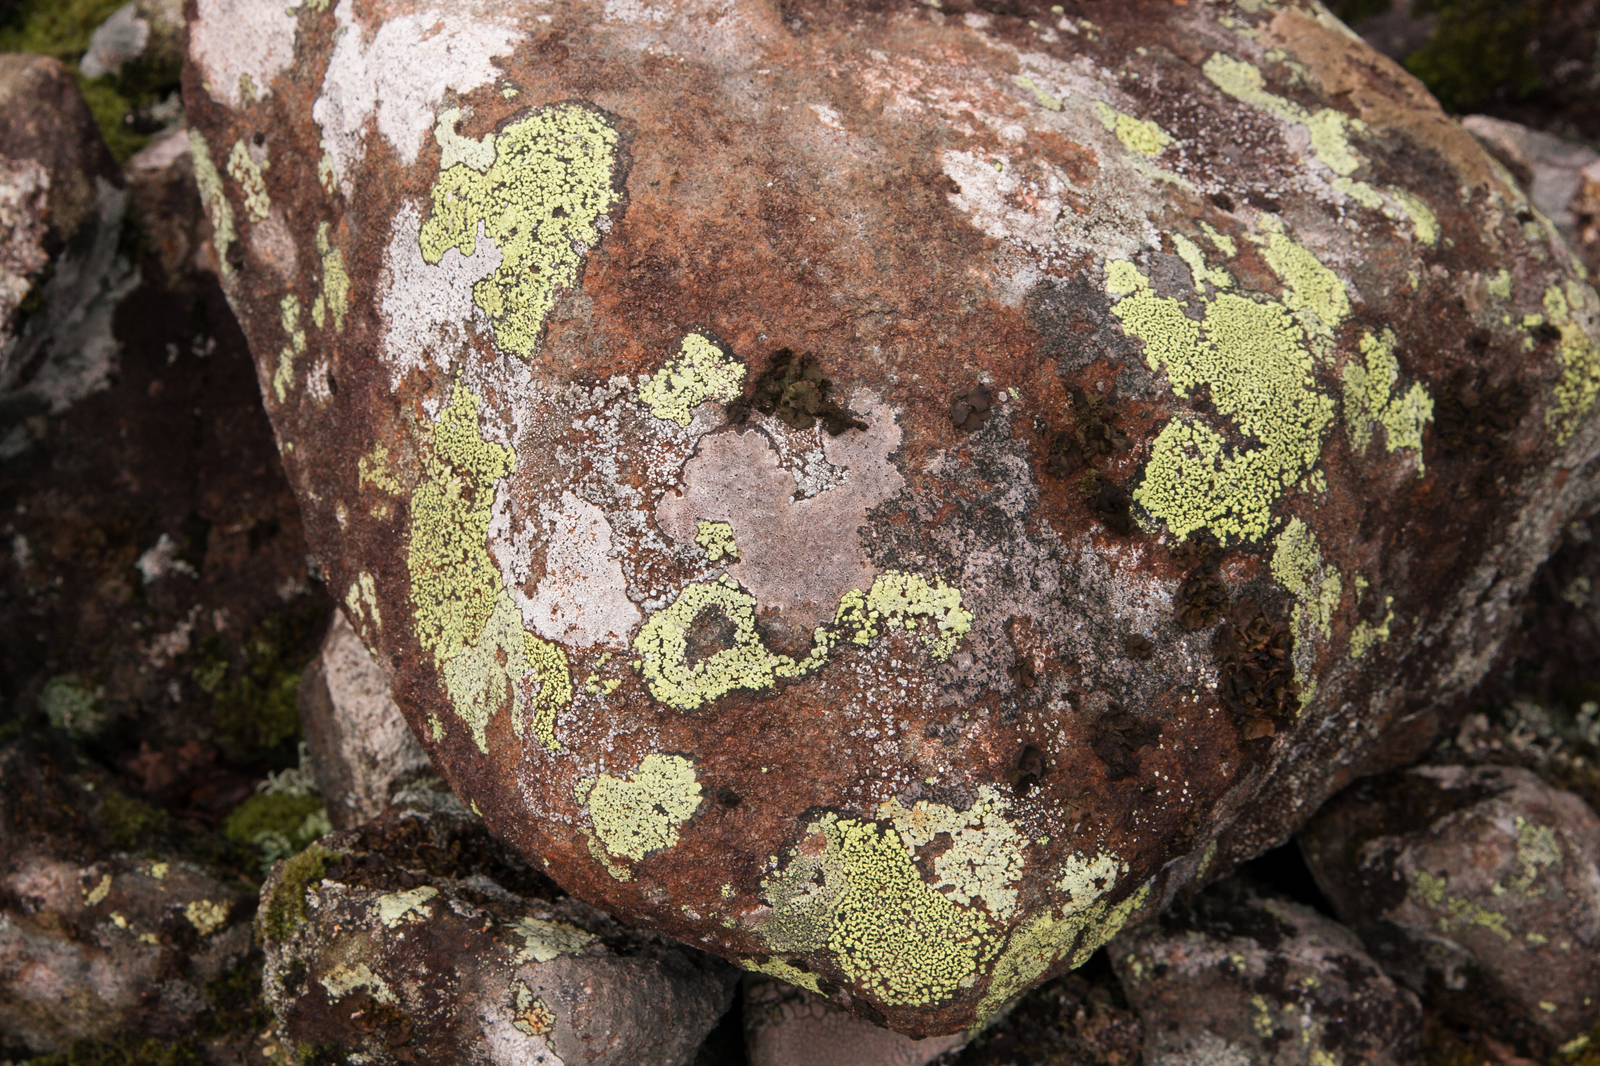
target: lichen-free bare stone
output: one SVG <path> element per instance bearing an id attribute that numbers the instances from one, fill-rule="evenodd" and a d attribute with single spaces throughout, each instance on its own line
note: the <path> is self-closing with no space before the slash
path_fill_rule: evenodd
<path id="1" fill-rule="evenodd" d="M 1506 173 L 1408 77 L 1312 4 L 1021 6 L 635 2 L 311 4 L 205 0 L 194 7 L 185 90 L 195 164 L 228 292 L 243 324 L 313 546 L 355 630 L 391 671 L 395 698 L 435 762 L 491 827 L 580 897 L 920 1037 L 970 1026 L 1190 885 L 1280 840 L 1353 775 L 1415 756 L 1430 739 L 1433 711 L 1482 675 L 1559 528 L 1593 492 L 1600 299 Z"/>

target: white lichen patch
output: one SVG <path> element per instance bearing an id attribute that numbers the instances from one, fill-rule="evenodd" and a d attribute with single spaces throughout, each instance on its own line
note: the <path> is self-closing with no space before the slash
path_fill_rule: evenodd
<path id="1" fill-rule="evenodd" d="M 613 531 L 601 509 L 569 492 L 563 492 L 560 510 L 545 508 L 543 517 L 550 531 L 545 548 L 545 574 L 533 596 L 520 604 L 525 623 L 547 639 L 584 648 L 599 644 L 624 647 L 628 635 L 641 619 L 639 608 L 627 597 L 627 582 L 613 549 Z"/>
<path id="2" fill-rule="evenodd" d="M 379 286 L 381 291 L 380 308 L 385 327 L 381 353 L 390 370 L 391 386 L 397 390 L 409 374 L 430 365 L 447 374 L 469 345 L 472 336 L 489 328 L 488 318 L 473 302 L 473 286 L 495 274 L 504 259 L 494 242 L 484 239 L 481 225 L 473 253 L 464 256 L 457 247 L 446 250 L 435 264 L 424 259 L 420 246 L 421 214 L 413 203 L 402 204 L 394 219 Z"/>
<path id="3" fill-rule="evenodd" d="M 399 1003 L 393 991 L 385 981 L 371 970 L 365 962 L 359 962 L 354 965 L 340 964 L 318 980 L 332 999 L 336 1000 L 358 991 L 366 991 L 377 1002 L 392 1006 Z"/>
<path id="4" fill-rule="evenodd" d="M 201 71 L 203 88 L 215 99 L 234 109 L 265 97 L 276 75 L 293 64 L 298 10 L 304 0 L 262 3 L 257 0 L 198 0 L 194 20 L 188 25 L 189 55 Z"/>
<path id="5" fill-rule="evenodd" d="M 1005 156 L 990 158 L 965 150 L 948 150 L 941 154 L 942 169 L 960 188 L 949 195 L 951 203 L 966 214 L 976 228 L 995 239 L 1014 241 L 1034 249 L 1047 249 L 1054 243 L 1056 222 L 1064 207 L 1064 185 L 1054 172 L 1015 165 Z"/>
<path id="6" fill-rule="evenodd" d="M 779 465 L 779 455 L 761 431 L 719 433 L 703 440 L 696 455 L 684 467 L 680 494 L 664 496 L 655 513 L 661 528 L 680 543 L 695 543 L 702 522 L 725 523 L 738 547 L 737 559 L 727 570 L 761 605 L 781 610 L 786 621 L 808 629 L 827 619 L 848 590 L 870 588 L 875 574 L 858 534 L 869 509 L 898 494 L 904 487 L 903 477 L 889 460 L 902 435 L 891 408 L 867 392 L 853 395 L 851 409 L 861 412 L 869 428 L 826 438 L 822 447 L 828 463 L 848 472 L 844 483 L 812 497 L 796 500 L 794 476 Z"/>
<path id="7" fill-rule="evenodd" d="M 439 113 L 434 129 L 435 139 L 441 150 L 440 170 L 444 171 L 455 165 L 464 165 L 485 174 L 495 161 L 496 154 L 493 134 L 488 134 L 476 139 L 457 134 L 455 127 L 461 119 L 470 116 L 472 109 L 448 108 Z"/>
<path id="8" fill-rule="evenodd" d="M 372 903 L 373 913 L 384 927 L 392 929 L 404 923 L 425 920 L 433 916 L 430 902 L 440 894 L 432 885 L 423 885 L 414 889 L 378 896 Z"/>
<path id="9" fill-rule="evenodd" d="M 700 807 L 702 788 L 694 774 L 693 763 L 679 755 L 648 754 L 631 777 L 621 778 L 606 774 L 583 779 L 574 790 L 578 801 L 586 806 L 597 837 L 609 855 L 641 862 L 649 853 L 677 844 L 680 826 Z"/>
<path id="10" fill-rule="evenodd" d="M 943 804 L 919 799 L 908 809 L 896 797 L 879 806 L 878 817 L 892 821 L 908 851 L 914 852 L 933 843 L 942 834 L 948 834 L 949 846 L 932 861 L 936 878 L 931 886 L 961 906 L 983 904 L 996 919 L 1007 919 L 1015 912 L 1018 890 L 1025 866 L 1023 849 L 1027 841 L 1006 817 L 1011 801 L 992 786 L 981 786 L 972 808 L 962 812 Z"/>
<path id="11" fill-rule="evenodd" d="M 566 922 L 522 917 L 506 926 L 513 939 L 508 939 L 505 944 L 515 963 L 545 963 L 559 957 L 580 954 L 598 938 Z"/>
<path id="12" fill-rule="evenodd" d="M 639 388 L 639 399 L 655 417 L 686 427 L 691 423 L 693 409 L 709 399 L 727 403 L 739 398 L 747 369 L 723 348 L 701 333 L 693 332 L 684 337 L 677 355 Z"/>
<path id="13" fill-rule="evenodd" d="M 354 0 L 340 0 L 335 14 L 340 34 L 311 115 L 323 131 L 323 144 L 334 180 L 348 197 L 353 189 L 353 170 L 365 156 L 367 124 L 375 115 L 377 131 L 386 139 L 403 165 L 414 163 L 434 124 L 434 108 L 449 90 L 461 96 L 493 80 L 499 73 L 492 60 L 510 54 L 522 35 L 513 26 L 497 21 L 431 12 L 392 16 L 371 32 L 356 19 Z"/>

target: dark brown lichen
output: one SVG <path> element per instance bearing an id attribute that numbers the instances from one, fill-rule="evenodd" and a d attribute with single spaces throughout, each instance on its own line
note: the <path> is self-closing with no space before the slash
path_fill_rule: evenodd
<path id="1" fill-rule="evenodd" d="M 1228 609 L 1230 597 L 1228 588 L 1220 575 L 1221 550 L 1214 536 L 1206 531 L 1201 531 L 1171 548 L 1172 557 L 1187 570 L 1173 597 L 1174 619 L 1185 632 L 1196 632 L 1216 622 Z"/>
<path id="2" fill-rule="evenodd" d="M 837 436 L 849 429 L 866 429 L 866 424 L 832 398 L 833 383 L 824 374 L 813 353 L 797 354 L 789 348 L 782 348 L 770 355 L 766 368 L 756 377 L 749 392 L 728 405 L 727 411 L 730 422 L 741 424 L 747 421 L 752 411 L 775 416 L 793 429 L 809 430 L 820 420 L 830 435 Z"/>
<path id="3" fill-rule="evenodd" d="M 1055 433 L 1050 445 L 1049 470 L 1057 477 L 1066 478 L 1089 466 L 1096 460 L 1116 452 L 1127 452 L 1131 446 L 1130 438 L 1113 422 L 1105 397 L 1074 386 L 1068 390 L 1075 416 L 1073 427 Z"/>
<path id="4" fill-rule="evenodd" d="M 1293 636 L 1284 621 L 1274 619 L 1250 596 L 1236 602 L 1213 640 L 1219 671 L 1217 691 L 1225 706 L 1235 716 L 1243 741 L 1273 736 L 1279 723 L 1288 720 L 1298 703 L 1298 689 L 1292 662 Z"/>
<path id="5" fill-rule="evenodd" d="M 1090 469 L 1080 483 L 1080 491 L 1090 511 L 1109 529 L 1119 534 L 1130 534 L 1134 528 L 1131 512 L 1131 497 L 1123 486 L 1096 470 Z"/>
<path id="6" fill-rule="evenodd" d="M 1130 658 L 1140 661 L 1148 661 L 1154 657 L 1155 645 L 1149 638 L 1137 633 L 1130 633 L 1124 639 L 1124 649 Z"/>
<path id="7" fill-rule="evenodd" d="M 1139 721 L 1119 704 L 1112 702 L 1095 722 L 1090 746 L 1099 759 L 1106 765 L 1108 781 L 1119 781 L 1134 775 L 1138 769 L 1138 752 L 1143 748 L 1153 745 L 1160 735 L 1159 727 Z"/>
<path id="8" fill-rule="evenodd" d="M 958 393 L 951 400 L 951 418 L 955 427 L 966 432 L 972 432 L 982 427 L 991 417 L 993 396 L 988 388 L 980 384 L 974 388 Z"/>

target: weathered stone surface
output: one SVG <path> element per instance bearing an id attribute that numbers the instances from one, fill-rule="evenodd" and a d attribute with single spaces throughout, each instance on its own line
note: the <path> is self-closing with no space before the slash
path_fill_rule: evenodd
<path id="1" fill-rule="evenodd" d="M 74 764 L 66 751 L 29 742 L 14 741 L 0 749 L 0 1044 L 27 1046 L 39 1053 L 68 1050 L 75 1041 L 125 1035 L 173 1036 L 187 1031 L 214 1006 L 206 985 L 237 966 L 250 948 L 254 901 L 237 884 L 227 884 L 214 873 L 163 848 L 146 849 L 136 858 L 119 849 L 139 842 L 126 814 L 131 801 L 117 792 L 106 775 Z"/>
<path id="2" fill-rule="evenodd" d="M 1401 1066 L 1415 1062 L 1422 1015 L 1415 996 L 1391 980 L 1365 952 L 1354 933 L 1303 905 L 1259 894 L 1233 881 L 1224 881 L 1177 905 L 1156 923 L 1118 937 L 1110 946 L 1112 961 L 1146 1032 L 1145 1066 L 1326 1066 L 1331 1063 Z"/>
<path id="3" fill-rule="evenodd" d="M 1278 841 L 1354 775 L 1412 758 L 1429 743 L 1438 712 L 1482 675 L 1559 528 L 1594 491 L 1597 295 L 1504 171 L 1403 72 L 1353 39 L 1319 7 L 1133 4 L 1056 14 L 1046 6 L 670 4 L 309 4 L 208 0 L 195 6 L 184 95 L 225 286 L 244 326 L 315 553 L 429 754 L 495 831 L 595 905 L 814 990 L 916 1037 L 967 1027 L 1190 884 Z"/>
<path id="4" fill-rule="evenodd" d="M 1600 154 L 1587 146 L 1505 120 L 1483 115 L 1469 115 L 1461 121 L 1512 174 L 1525 189 L 1533 206 L 1550 220 L 1593 272 L 1600 266 L 1600 242 L 1591 241 L 1592 215 L 1585 194 L 1587 185 L 1585 174 L 1592 168 L 1600 175 Z"/>
<path id="5" fill-rule="evenodd" d="M 962 1042 L 959 1036 L 932 1037 L 916 1040 L 857 1018 L 818 995 L 784 982 L 758 977 L 745 980 L 743 1010 L 749 1066 L 811 1066 L 821 1062 L 833 1066 L 924 1066 Z"/>
<path id="6" fill-rule="evenodd" d="M 624 929 L 593 908 L 566 897 L 489 835 L 471 815 L 413 805 L 327 839 L 278 866 L 263 889 L 260 924 L 266 941 L 265 990 L 282 1038 L 294 1045 L 333 1045 L 377 1063 L 441 1062 L 506 1066 L 631 1066 L 638 1063 L 685 1064 L 731 1002 L 739 972 L 703 953 Z"/>
<path id="7" fill-rule="evenodd" d="M 1600 1016 L 1600 818 L 1577 797 L 1552 788 L 1521 767 L 1422 767 L 1358 783 L 1322 810 L 1300 838 L 1307 861 L 1337 911 L 1362 937 L 1378 961 L 1407 984 L 1470 1023 L 1513 1038 L 1536 1037 L 1555 1047 L 1588 1030 Z"/>
<path id="8" fill-rule="evenodd" d="M 396 791 L 432 768 L 426 753 L 412 734 L 389 691 L 389 680 L 342 614 L 336 613 L 317 659 L 303 673 L 299 691 L 300 724 L 310 752 L 315 779 L 335 829 L 347 829 L 382 815 Z"/>

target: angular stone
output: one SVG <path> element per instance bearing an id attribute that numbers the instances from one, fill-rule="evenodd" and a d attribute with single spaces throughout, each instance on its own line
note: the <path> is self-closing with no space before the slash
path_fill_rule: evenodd
<path id="1" fill-rule="evenodd" d="M 431 769 L 428 757 L 409 729 L 389 690 L 389 680 L 342 614 L 335 614 L 318 658 L 303 672 L 298 701 L 301 725 L 312 760 L 313 773 L 335 829 L 347 829 L 381 815 L 397 791 Z"/>
<path id="2" fill-rule="evenodd" d="M 210 0 L 195 6 L 184 95 L 225 286 L 244 326 L 315 554 L 431 758 L 492 828 L 579 897 L 920 1037 L 970 1026 L 1190 885 L 1280 841 L 1352 776 L 1417 757 L 1444 707 L 1484 673 L 1558 530 L 1594 492 L 1600 300 L 1503 170 L 1406 75 L 1307 2 L 1242 11 L 1148 2 L 1069 16 L 1029 2 L 996 14 L 965 3 L 837 8 L 395 3 L 383 8 Z"/>
<path id="3" fill-rule="evenodd" d="M 963 1042 L 960 1035 L 916 1040 L 858 1018 L 821 997 L 790 984 L 766 978 L 748 978 L 743 989 L 743 1010 L 749 1066 L 805 1066 L 826 1061 L 830 1066 L 923 1066 Z"/>
<path id="4" fill-rule="evenodd" d="M 1576 796 L 1550 787 L 1529 771 L 1515 767 L 1426 766 L 1360 782 L 1332 801 L 1300 837 L 1307 862 L 1340 915 L 1358 932 L 1384 968 L 1464 1022 L 1514 1039 L 1538 1038 L 1553 1048 L 1583 1033 L 1600 1020 L 1600 818 Z"/>
<path id="5" fill-rule="evenodd" d="M 596 910 L 567 897 L 488 835 L 476 818 L 412 805 L 325 840 L 277 866 L 262 892 L 261 921 L 267 954 L 264 988 L 282 1039 L 294 1045 L 332 1045 L 381 1065 L 427 1061 L 504 1066 L 631 1066 L 638 1063 L 684 1066 L 727 1008 L 738 981 L 736 970 L 703 953 L 624 929 Z"/>
<path id="6" fill-rule="evenodd" d="M 1365 952 L 1355 934 L 1306 906 L 1254 892 L 1235 881 L 1224 881 L 1177 905 L 1157 922 L 1119 937 L 1109 946 L 1113 964 L 1145 1029 L 1145 1066 L 1189 1066 L 1196 1063 L 1320 1066 L 1333 1062 L 1402 1066 L 1416 1061 L 1422 1014 L 1415 997 L 1388 977 Z"/>

